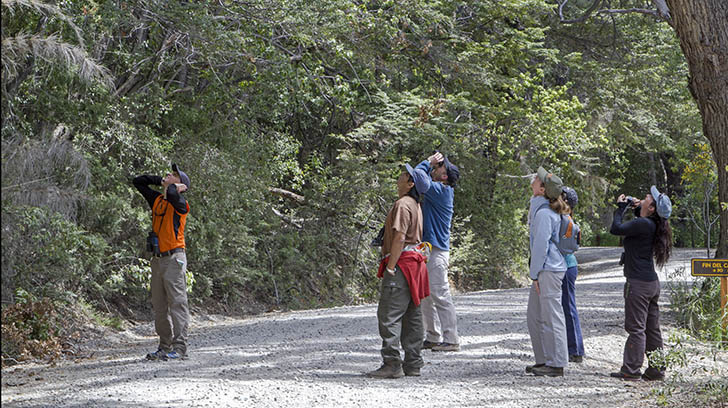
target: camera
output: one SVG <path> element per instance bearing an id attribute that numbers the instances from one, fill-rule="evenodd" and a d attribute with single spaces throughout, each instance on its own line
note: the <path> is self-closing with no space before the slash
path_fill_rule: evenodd
<path id="1" fill-rule="evenodd" d="M 155 255 L 159 255 L 160 253 L 159 242 L 157 235 L 154 231 L 149 231 L 149 233 L 147 239 L 147 243 L 146 247 L 147 251 Z"/>
<path id="2" fill-rule="evenodd" d="M 633 207 L 636 201 L 636 200 L 634 197 L 630 196 L 626 196 L 626 200 L 628 208 L 629 207 Z"/>
<path id="3" fill-rule="evenodd" d="M 386 228 L 382 227 L 376 237 L 371 240 L 370 246 L 375 247 L 381 247 L 383 244 L 383 238 L 385 229 Z"/>

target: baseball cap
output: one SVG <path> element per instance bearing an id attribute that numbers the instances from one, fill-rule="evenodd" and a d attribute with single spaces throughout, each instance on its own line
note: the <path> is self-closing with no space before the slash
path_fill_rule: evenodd
<path id="1" fill-rule="evenodd" d="M 180 179 L 181 183 L 186 185 L 187 189 L 191 188 L 190 187 L 190 180 L 189 176 L 178 167 L 177 164 L 173 163 L 172 166 L 172 170 L 177 173 L 179 174 Z"/>
<path id="2" fill-rule="evenodd" d="M 444 159 L 444 165 L 446 169 L 447 179 L 447 184 L 455 189 L 460 176 L 458 167 L 450 162 L 445 156 Z"/>
<path id="3" fill-rule="evenodd" d="M 562 191 L 563 183 L 561 179 L 557 176 L 547 171 L 542 167 L 539 167 L 537 171 L 537 175 L 544 184 L 546 197 L 553 199 L 558 198 Z"/>
<path id="4" fill-rule="evenodd" d="M 671 199 L 665 194 L 661 193 L 657 190 L 656 186 L 652 185 L 650 189 L 650 192 L 653 197 L 656 206 L 656 210 L 659 216 L 666 219 L 670 217 L 672 209 Z"/>
<path id="5" fill-rule="evenodd" d="M 419 194 L 425 194 L 429 189 L 431 185 L 431 179 L 427 173 L 421 169 L 414 169 L 410 164 L 405 164 L 406 169 L 412 178 L 416 189 Z"/>
<path id="6" fill-rule="evenodd" d="M 569 206 L 573 209 L 575 208 L 578 203 L 578 197 L 576 191 L 572 188 L 564 186 L 562 189 L 562 192 L 565 197 L 565 200 Z"/>

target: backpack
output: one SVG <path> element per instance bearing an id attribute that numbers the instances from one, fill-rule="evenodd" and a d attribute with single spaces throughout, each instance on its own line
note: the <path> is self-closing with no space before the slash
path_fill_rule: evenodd
<path id="1" fill-rule="evenodd" d="M 579 249 L 581 235 L 579 226 L 573 220 L 570 215 L 560 214 L 559 239 L 558 241 L 551 240 L 557 247 L 562 254 L 563 255 L 567 255 L 572 254 Z M 549 207 L 548 203 L 539 207 L 536 211 L 537 212 L 544 208 Z"/>

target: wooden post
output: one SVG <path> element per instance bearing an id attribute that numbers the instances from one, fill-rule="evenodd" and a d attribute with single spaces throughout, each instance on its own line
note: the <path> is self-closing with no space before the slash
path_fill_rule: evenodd
<path id="1" fill-rule="evenodd" d="M 728 277 L 721 277 L 721 283 L 720 298 L 722 317 L 722 324 L 724 335 L 728 335 L 728 330 L 727 332 L 728 324 L 728 316 L 726 308 L 726 304 L 728 303 Z"/>

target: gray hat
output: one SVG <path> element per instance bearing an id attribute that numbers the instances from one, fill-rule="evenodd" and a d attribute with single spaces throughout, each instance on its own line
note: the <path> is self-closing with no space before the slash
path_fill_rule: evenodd
<path id="1" fill-rule="evenodd" d="M 546 197 L 551 199 L 555 199 L 559 197 L 562 191 L 563 183 L 559 177 L 554 174 L 547 172 L 543 167 L 539 167 L 537 171 L 537 175 L 544 185 Z"/>
<path id="2" fill-rule="evenodd" d="M 180 180 L 182 184 L 186 185 L 187 189 L 191 188 L 190 187 L 190 179 L 188 175 L 182 171 L 181 171 L 177 165 L 177 164 L 173 163 L 172 166 L 172 170 L 177 173 L 179 174 Z"/>
<path id="3" fill-rule="evenodd" d="M 649 189 L 655 203 L 656 209 L 657 214 L 661 217 L 665 219 L 669 218 L 672 210 L 672 206 L 670 198 L 666 194 L 660 193 L 654 185 Z"/>
<path id="4" fill-rule="evenodd" d="M 565 200 L 569 206 L 572 210 L 577 206 L 578 202 L 578 197 L 576 191 L 572 188 L 564 186 L 562 189 L 563 196 L 565 197 Z"/>
<path id="5" fill-rule="evenodd" d="M 420 194 L 425 194 L 429 189 L 431 185 L 431 179 L 427 173 L 421 169 L 414 169 L 410 164 L 404 164 L 415 185 L 416 190 Z"/>

